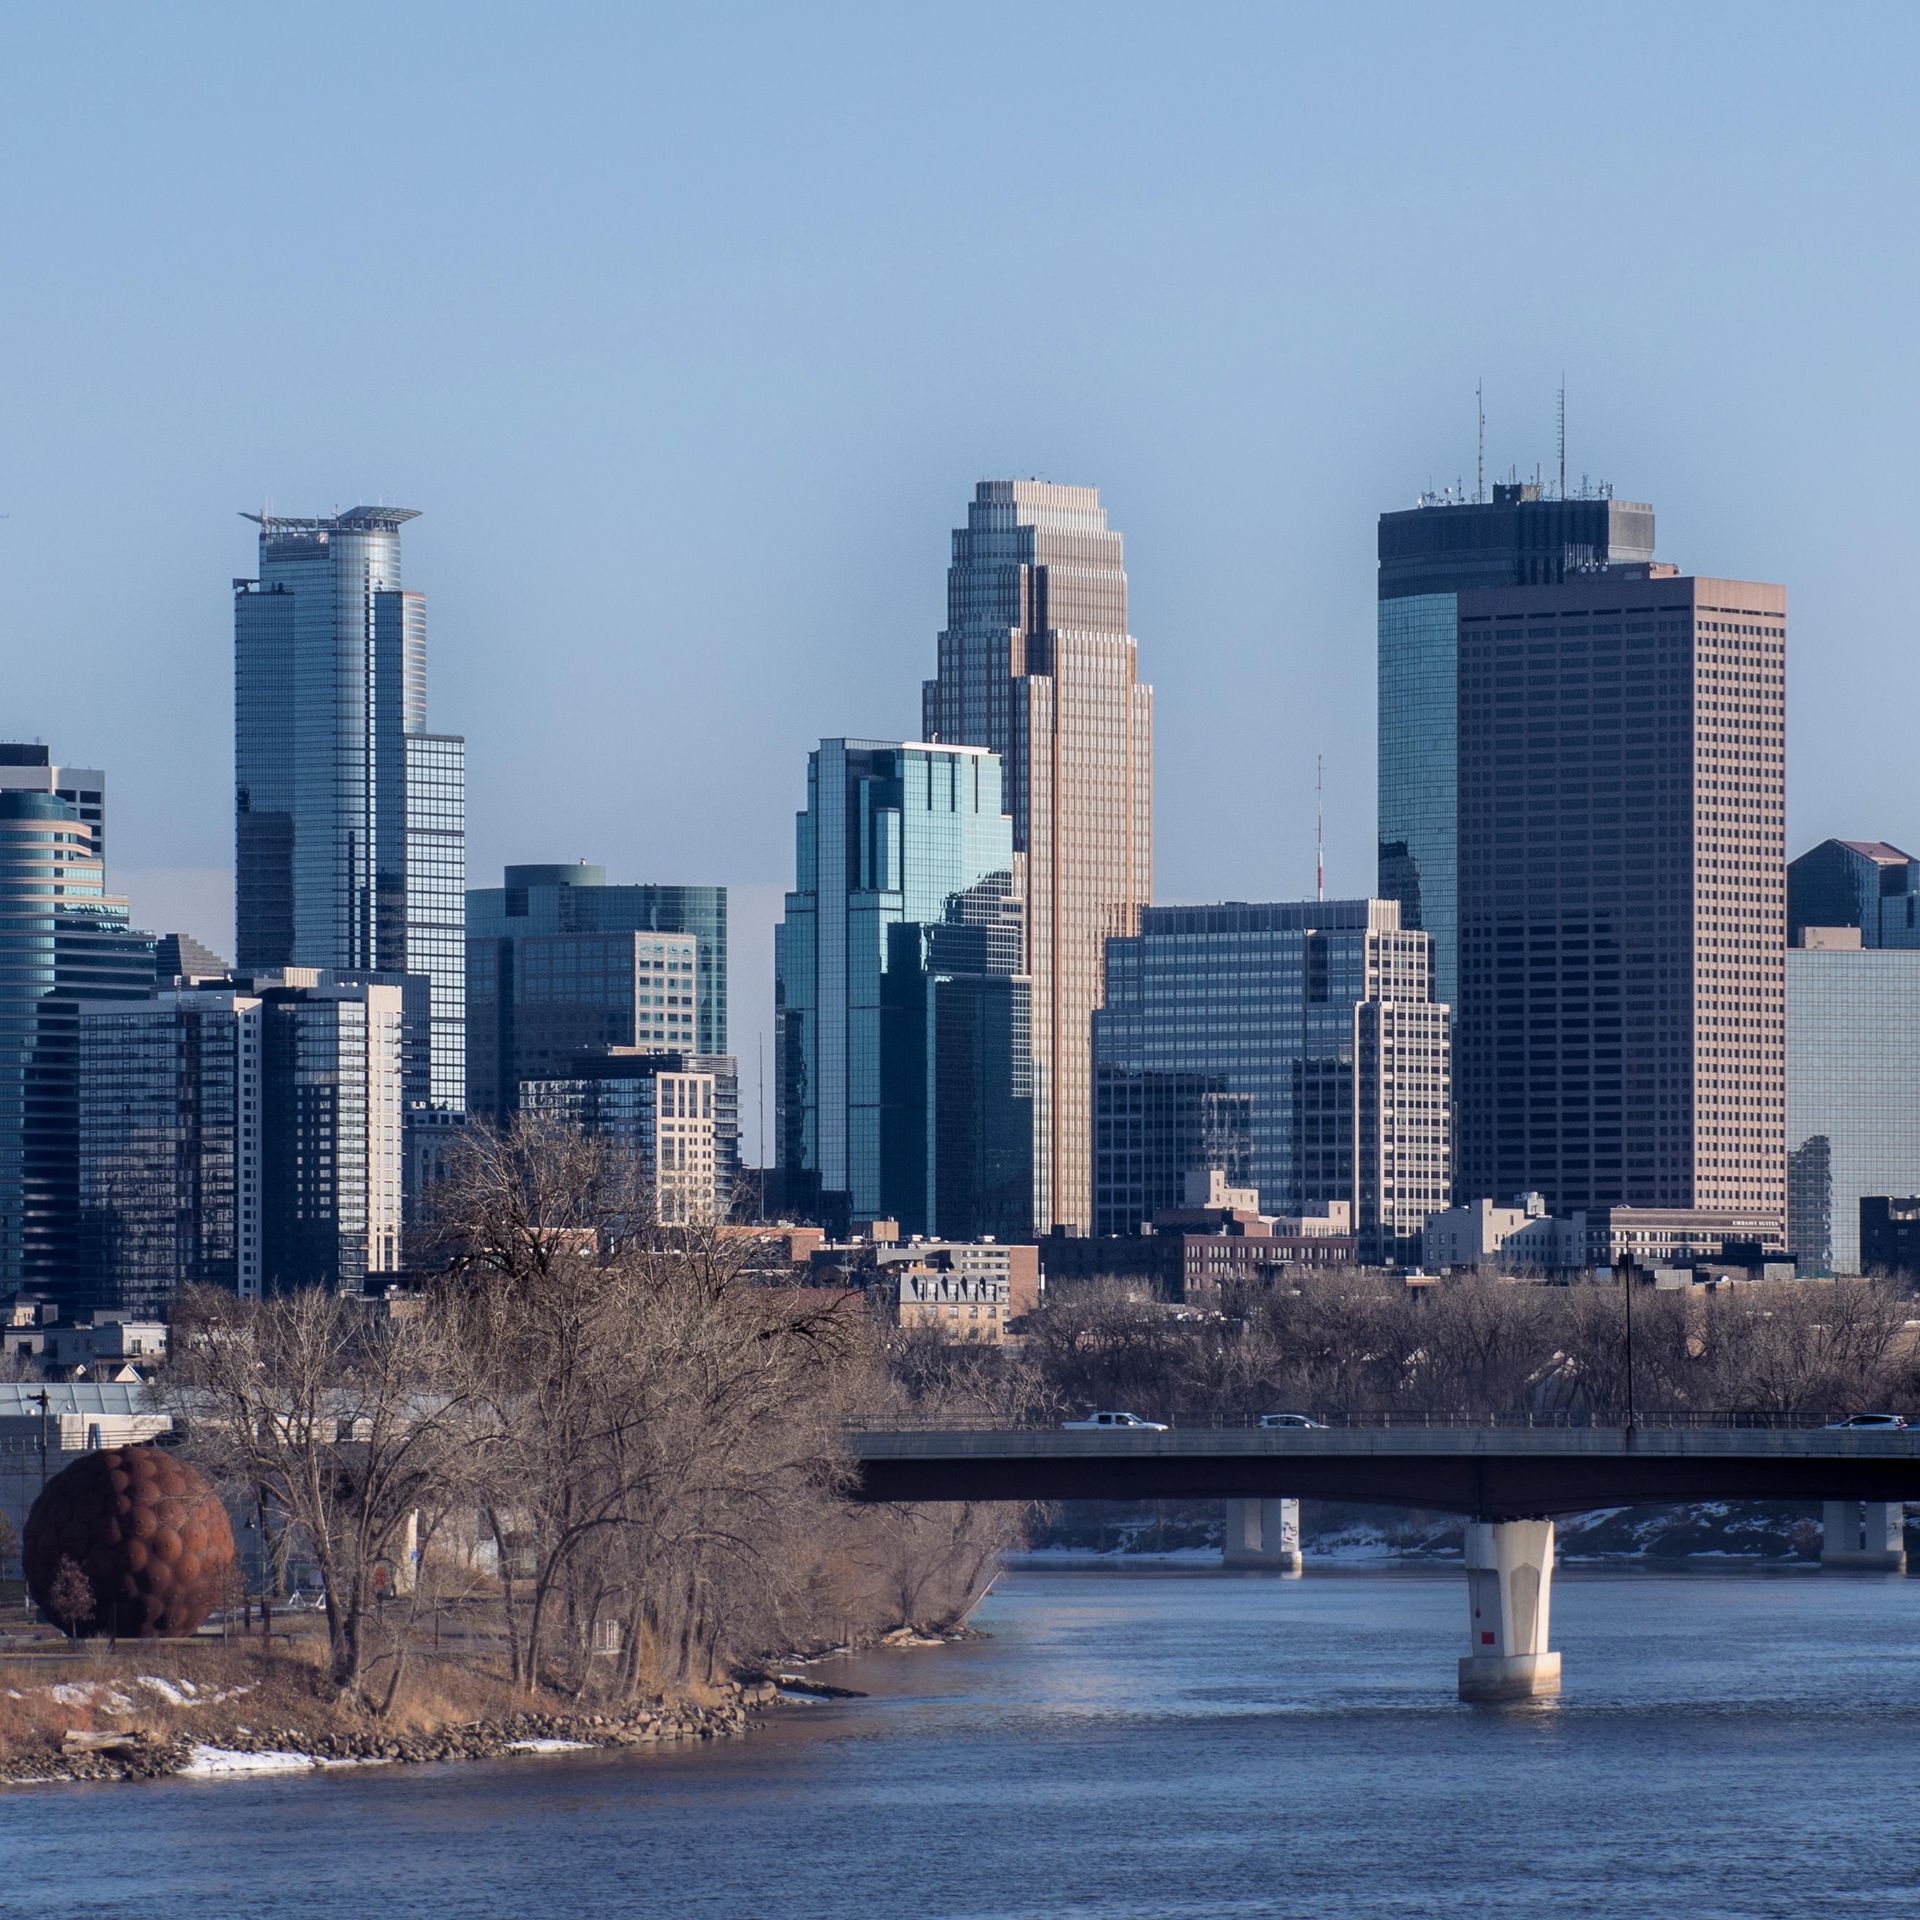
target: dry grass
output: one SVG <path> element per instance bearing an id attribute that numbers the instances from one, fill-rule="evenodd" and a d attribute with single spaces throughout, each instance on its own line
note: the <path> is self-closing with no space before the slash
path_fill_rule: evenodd
<path id="1" fill-rule="evenodd" d="M 314 1639 L 276 1639 L 267 1647 L 260 1643 L 199 1641 L 128 1643 L 115 1648 L 85 1642 L 77 1651 L 16 1654 L 0 1658 L 0 1771 L 9 1760 L 57 1753 L 67 1731 L 130 1731 L 221 1746 L 236 1735 L 291 1727 L 307 1738 L 368 1731 L 375 1723 L 366 1710 L 336 1696 L 326 1678 L 324 1644 Z M 418 1660 L 380 1727 L 396 1734 L 422 1733 L 526 1710 L 563 1711 L 567 1702 L 528 1698 L 510 1687 L 504 1677 L 472 1665 Z"/>

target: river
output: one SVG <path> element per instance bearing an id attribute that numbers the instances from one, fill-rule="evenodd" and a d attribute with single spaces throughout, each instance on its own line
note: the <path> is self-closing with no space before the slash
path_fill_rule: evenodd
<path id="1" fill-rule="evenodd" d="M 1565 1657 L 1565 1694 L 1556 1705 L 1464 1708 L 1451 1697 L 1466 1608 L 1457 1570 L 1313 1570 L 1302 1580 L 1205 1572 L 1015 1572 L 979 1614 L 990 1640 L 834 1664 L 820 1675 L 871 1691 L 868 1700 L 787 1710 L 749 1738 L 684 1751 L 574 1755 L 461 1766 L 0 1793 L 0 1915 L 183 1920 L 271 1917 L 725 1916 L 727 1920 L 1185 1920 L 1186 1916 L 1596 1915 L 1694 1920 L 1920 1914 L 1920 1865 L 1908 1824 L 1920 1754 L 1920 1580 L 1793 1572 L 1562 1572 L 1555 1584 L 1555 1642 Z"/>

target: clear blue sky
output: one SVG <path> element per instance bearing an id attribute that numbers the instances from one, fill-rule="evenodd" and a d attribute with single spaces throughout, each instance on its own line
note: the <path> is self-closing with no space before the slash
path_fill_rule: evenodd
<path id="1" fill-rule="evenodd" d="M 116 879 L 144 920 L 230 941 L 230 578 L 254 567 L 243 506 L 309 513 L 378 499 L 424 510 L 407 535 L 409 583 L 429 593 L 433 724 L 470 737 L 470 875 L 483 884 L 508 860 L 595 857 L 626 879 L 725 880 L 737 889 L 735 1039 L 747 1077 L 770 994 L 769 940 L 811 743 L 824 733 L 911 735 L 941 613 L 948 532 L 978 476 L 1031 473 L 1099 485 L 1128 543 L 1134 626 L 1157 697 L 1158 896 L 1298 896 L 1311 886 L 1313 753 L 1326 752 L 1331 889 L 1373 884 L 1373 517 L 1473 468 L 1473 382 L 1486 379 L 1491 468 L 1553 461 L 1554 388 L 1567 372 L 1572 468 L 1657 505 L 1664 558 L 1791 587 L 1791 844 L 1841 832 L 1920 842 L 1911 722 L 1920 688 L 1914 593 L 1917 9 L 1750 6 L 985 7 L 206 6 L 14 7 L 0 24 L 0 621 L 8 662 L 0 728 L 111 771 Z"/>

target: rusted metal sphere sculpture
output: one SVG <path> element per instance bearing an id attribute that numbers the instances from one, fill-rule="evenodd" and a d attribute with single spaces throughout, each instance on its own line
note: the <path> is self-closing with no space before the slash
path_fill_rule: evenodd
<path id="1" fill-rule="evenodd" d="M 158 1446 L 139 1445 L 92 1452 L 51 1478 L 32 1506 L 23 1532 L 21 1557 L 29 1593 L 44 1613 L 82 1636 L 160 1637 L 191 1634 L 220 1602 L 236 1552 L 225 1507 L 200 1472 Z M 62 1582 L 62 1562 L 72 1562 L 85 1578 L 92 1614 L 78 1619 L 71 1574 Z"/>

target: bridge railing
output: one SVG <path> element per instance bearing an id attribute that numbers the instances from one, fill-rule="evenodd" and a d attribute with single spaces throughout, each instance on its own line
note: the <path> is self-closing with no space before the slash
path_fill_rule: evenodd
<path id="1" fill-rule="evenodd" d="M 1356 1430 L 1621 1430 L 1623 1422 L 1596 1417 L 1586 1411 L 1559 1409 L 1492 1414 L 1455 1410 L 1394 1410 L 1355 1412 L 1289 1407 L 1322 1428 Z M 1633 1424 L 1640 1429 L 1672 1431 L 1815 1431 L 1845 1420 L 1846 1413 L 1790 1412 L 1749 1409 L 1636 1409 Z M 1085 1418 L 1087 1414 L 1009 1414 L 981 1411 L 926 1413 L 879 1411 L 854 1416 L 847 1424 L 860 1431 L 955 1431 L 1059 1430 L 1064 1421 Z M 1258 1430 L 1264 1415 L 1209 1409 L 1169 1409 L 1136 1402 L 1124 1410 L 1181 1430 Z M 1920 1440 L 1920 1425 L 1911 1430 Z"/>

